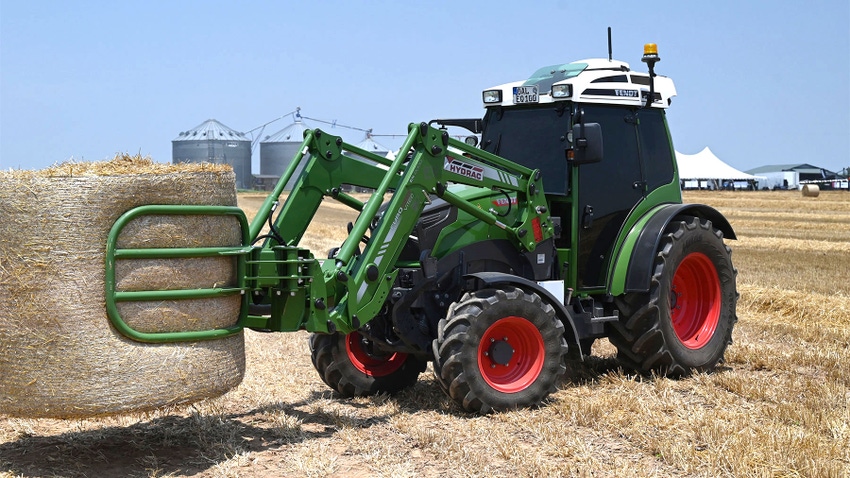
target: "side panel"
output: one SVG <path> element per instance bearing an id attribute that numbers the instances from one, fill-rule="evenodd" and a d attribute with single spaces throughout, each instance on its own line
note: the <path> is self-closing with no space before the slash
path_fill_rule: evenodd
<path id="1" fill-rule="evenodd" d="M 623 150 L 623 144 L 610 134 L 619 131 L 624 134 L 631 131 L 618 124 L 608 125 L 608 132 L 604 131 L 606 152 L 611 143 L 620 151 L 620 160 L 629 168 L 634 161 L 639 161 L 640 177 L 631 184 L 625 183 L 618 189 L 607 188 L 607 200 L 624 208 L 631 204 L 628 186 L 634 189 L 633 195 L 642 194 L 643 198 L 638 200 L 630 210 L 620 209 L 620 219 L 610 222 L 607 230 L 603 230 L 602 240 L 595 243 L 586 264 L 602 268 L 598 272 L 588 266 L 587 272 L 594 273 L 599 287 L 607 286 L 606 292 L 610 290 L 614 270 L 627 237 L 641 217 L 661 204 L 681 204 L 681 196 L 672 145 L 663 110 L 651 109 L 625 110 L 624 124 L 636 126 L 638 150 Z M 579 233 L 585 232 L 580 221 L 576 221 Z M 579 265 L 583 254 L 587 254 L 586 249 L 579 249 Z M 609 187 L 604 176 L 596 179 Z M 581 181 L 581 186 L 588 186 L 586 177 Z M 578 170 L 582 172 L 589 165 L 581 165 Z M 585 215 L 586 211 L 579 209 L 576 214 Z M 631 144 L 631 136 L 627 136 L 627 142 Z M 610 177 L 616 177 L 617 173 L 610 173 Z M 622 155 L 632 154 L 628 159 Z M 579 288 L 582 283 L 579 275 Z"/>
<path id="2" fill-rule="evenodd" d="M 578 200 L 577 204 L 578 228 L 577 285 L 579 289 L 585 289 L 605 286 L 606 274 L 611 259 L 611 252 L 630 211 L 642 200 L 644 192 L 640 162 L 636 119 L 631 109 L 590 105 L 580 105 L 584 112 L 584 122 L 598 123 L 602 126 L 604 145 L 604 156 L 602 162 L 578 166 L 574 171 L 577 179 Z"/>

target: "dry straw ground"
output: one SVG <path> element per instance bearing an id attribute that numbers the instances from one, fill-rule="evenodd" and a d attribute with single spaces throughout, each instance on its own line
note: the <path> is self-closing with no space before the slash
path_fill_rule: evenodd
<path id="1" fill-rule="evenodd" d="M 247 372 L 243 384 L 225 396 L 190 406 L 147 414 L 79 421 L 0 419 L 0 471 L 0 476 L 86 476 L 90 477 L 239 476 L 420 476 L 794 476 L 837 477 L 850 475 L 850 334 L 850 193 L 822 192 L 818 198 L 805 198 L 798 192 L 686 193 L 685 200 L 711 204 L 728 216 L 741 239 L 732 243 L 734 263 L 739 270 L 739 320 L 726 362 L 717 373 L 675 380 L 630 377 L 618 370 L 609 343 L 595 344 L 597 357 L 580 366 L 542 408 L 483 416 L 466 415 L 448 401 L 427 371 L 415 387 L 397 396 L 350 400 L 337 399 L 311 369 L 306 334 L 247 334 Z M 311 246 L 321 252 L 334 244 L 333 235 L 343 231 L 327 224 L 350 220 L 342 208 L 327 208 L 318 219 Z M 240 205 L 254 212 L 262 198 L 242 195 Z"/>

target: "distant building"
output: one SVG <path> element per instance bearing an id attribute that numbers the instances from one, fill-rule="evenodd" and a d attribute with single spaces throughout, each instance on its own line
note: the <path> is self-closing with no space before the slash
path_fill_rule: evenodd
<path id="1" fill-rule="evenodd" d="M 833 172 L 807 163 L 801 164 L 788 164 L 766 165 L 746 171 L 747 173 L 765 177 L 765 181 L 759 181 L 759 188 L 764 189 L 799 189 L 804 184 L 819 184 L 822 189 L 847 189 L 846 178 L 842 178 Z"/>

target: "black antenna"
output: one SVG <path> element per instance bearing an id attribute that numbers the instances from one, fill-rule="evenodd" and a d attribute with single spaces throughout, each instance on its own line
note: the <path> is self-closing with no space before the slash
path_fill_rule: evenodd
<path id="1" fill-rule="evenodd" d="M 609 62 L 612 61 L 612 30 L 610 26 L 608 28 L 608 56 Z"/>

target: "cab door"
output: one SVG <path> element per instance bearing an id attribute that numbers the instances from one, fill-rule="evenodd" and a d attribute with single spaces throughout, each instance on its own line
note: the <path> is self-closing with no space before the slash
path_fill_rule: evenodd
<path id="1" fill-rule="evenodd" d="M 597 123 L 601 125 L 604 144 L 603 159 L 599 162 L 576 166 L 574 173 L 577 184 L 578 247 L 577 256 L 577 285 L 581 290 L 605 286 L 613 247 L 620 230 L 631 211 L 644 197 L 645 185 L 642 176 L 637 127 L 636 110 L 629 108 L 594 105 L 582 105 L 585 123 Z"/>

